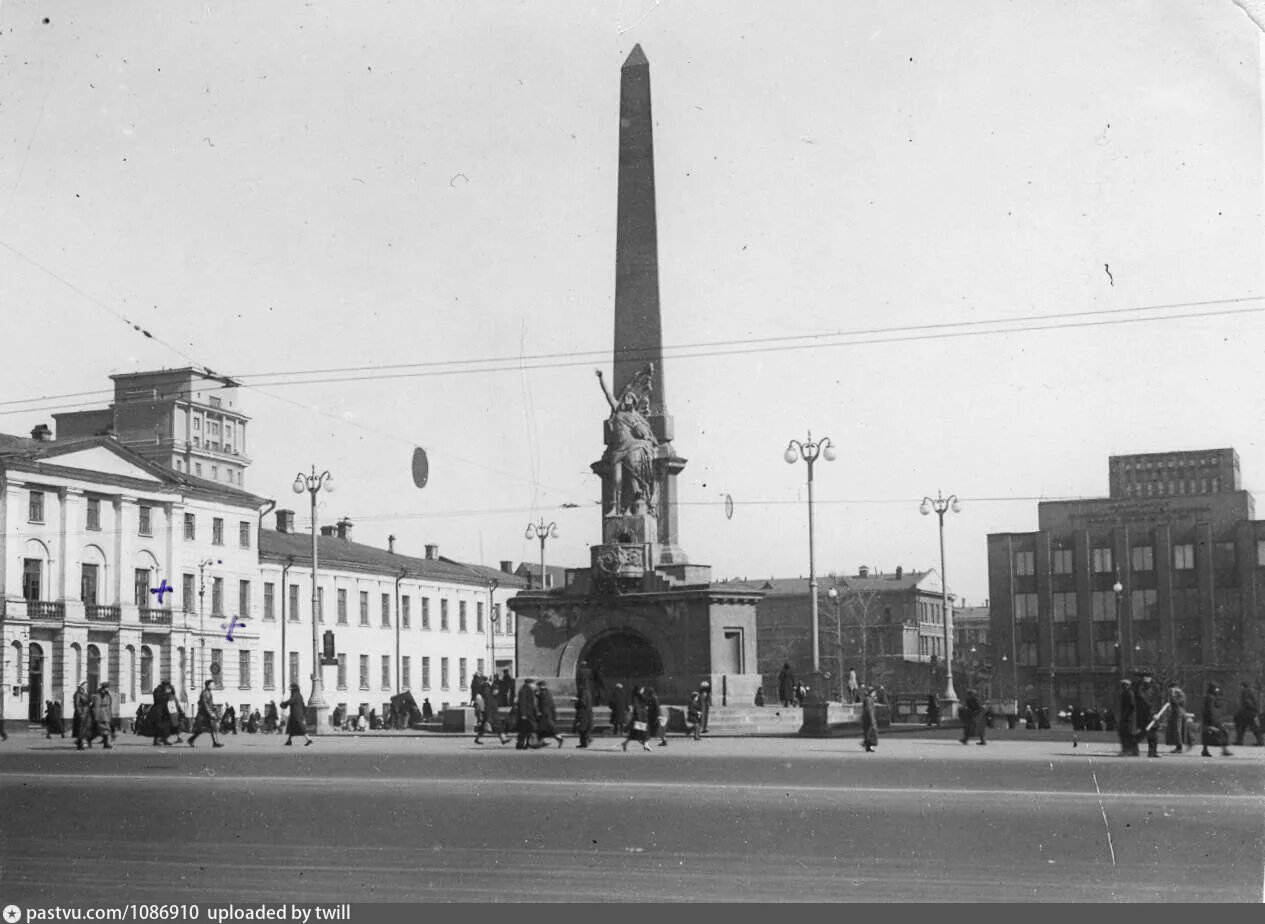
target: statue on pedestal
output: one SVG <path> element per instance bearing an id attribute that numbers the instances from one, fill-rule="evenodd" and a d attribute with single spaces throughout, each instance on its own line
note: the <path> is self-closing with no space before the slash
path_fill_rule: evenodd
<path id="1" fill-rule="evenodd" d="M 611 392 L 600 369 L 595 372 L 611 411 L 605 430 L 606 449 L 602 461 L 606 468 L 610 486 L 611 506 L 606 515 L 615 516 L 625 513 L 653 512 L 655 476 L 653 463 L 659 446 L 648 418 L 653 364 L 649 364 L 622 389 L 618 399 Z"/>

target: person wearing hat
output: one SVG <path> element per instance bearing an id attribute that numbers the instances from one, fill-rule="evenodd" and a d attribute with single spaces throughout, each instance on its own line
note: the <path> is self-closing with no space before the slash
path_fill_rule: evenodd
<path id="1" fill-rule="evenodd" d="M 216 709 L 213 699 L 212 687 L 213 681 L 209 679 L 204 682 L 204 688 L 200 696 L 198 707 L 192 729 L 192 733 L 188 739 L 188 745 L 194 748 L 196 739 L 202 732 L 210 732 L 214 748 L 225 746 L 217 739 L 216 728 Z"/>
<path id="2" fill-rule="evenodd" d="M 1257 747 L 1265 746 L 1265 740 L 1258 717 L 1260 710 L 1259 698 L 1248 680 L 1242 680 L 1240 686 L 1240 702 L 1239 707 L 1234 716 L 1235 730 L 1235 746 L 1244 746 L 1246 732 L 1250 730 L 1255 738 L 1255 743 Z"/>
<path id="3" fill-rule="evenodd" d="M 876 692 L 873 686 L 866 686 L 862 695 L 861 723 L 862 727 L 862 746 L 867 753 L 874 751 L 878 743 L 877 704 Z M 967 743 L 964 738 L 963 743 Z"/>
<path id="4" fill-rule="evenodd" d="M 295 735 L 301 735 L 306 738 L 305 746 L 311 746 L 313 742 L 306 729 L 305 703 L 297 683 L 291 683 L 289 697 L 280 707 L 288 708 L 289 712 L 286 726 L 287 741 L 283 744 L 290 746 Z"/>
<path id="5" fill-rule="evenodd" d="M 1158 724 L 1156 720 L 1161 706 L 1161 696 L 1159 686 L 1153 682 L 1153 675 L 1148 671 L 1142 671 L 1140 678 L 1140 682 L 1135 693 L 1137 734 L 1138 738 L 1145 737 L 1148 742 L 1148 758 L 1158 758 Z"/>
<path id="6" fill-rule="evenodd" d="M 1137 733 L 1137 699 L 1133 690 L 1131 681 L 1126 678 L 1120 681 L 1120 712 L 1117 724 L 1117 732 L 1121 745 L 1121 756 L 1139 756 Z"/>
<path id="7" fill-rule="evenodd" d="M 100 734 L 105 749 L 112 749 L 111 739 L 112 721 L 114 716 L 113 701 L 108 682 L 102 682 L 91 700 L 92 718 L 94 729 L 93 736 Z M 88 739 L 90 746 L 92 738 Z"/>
<path id="8" fill-rule="evenodd" d="M 84 750 L 85 740 L 89 748 L 96 734 L 93 724 L 92 696 L 87 691 L 87 681 L 79 683 L 73 698 L 74 718 L 73 734 L 76 740 L 77 749 Z"/>
<path id="9" fill-rule="evenodd" d="M 709 680 L 703 680 L 700 685 L 699 691 L 701 726 L 699 730 L 702 733 L 708 733 L 710 708 L 712 695 Z"/>
<path id="10" fill-rule="evenodd" d="M 1202 756 L 1210 757 L 1209 744 L 1222 747 L 1222 756 L 1232 756 L 1228 748 L 1229 736 L 1227 731 L 1223 726 L 1221 718 L 1221 689 L 1215 682 L 1209 682 L 1203 702 L 1202 717 L 1203 726 L 1202 733 Z"/>
<path id="11" fill-rule="evenodd" d="M 551 692 L 547 687 L 546 683 L 543 679 L 537 683 L 537 730 L 539 743 L 543 747 L 545 738 L 553 737 L 557 742 L 558 748 L 563 746 L 563 738 L 557 731 L 556 723 L 557 721 L 556 706 Z"/>
<path id="12" fill-rule="evenodd" d="M 529 749 L 532 745 L 532 738 L 536 731 L 538 714 L 536 693 L 531 680 L 525 678 L 518 692 L 514 710 L 516 720 L 517 736 L 516 749 L 521 750 Z"/>

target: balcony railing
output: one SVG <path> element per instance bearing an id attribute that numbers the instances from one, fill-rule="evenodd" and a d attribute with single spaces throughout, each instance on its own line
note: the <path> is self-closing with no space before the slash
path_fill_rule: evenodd
<path id="1" fill-rule="evenodd" d="M 121 615 L 121 608 L 117 605 L 93 604 L 85 604 L 85 612 L 87 621 L 116 623 L 120 621 Z"/>
<path id="2" fill-rule="evenodd" d="M 140 622 L 145 625 L 168 626 L 172 625 L 172 613 L 170 609 L 141 607 L 139 611 Z"/>
<path id="3" fill-rule="evenodd" d="M 65 606 L 62 602 L 40 601 L 28 600 L 26 605 L 28 617 L 33 620 L 49 620 L 64 621 L 65 615 Z"/>

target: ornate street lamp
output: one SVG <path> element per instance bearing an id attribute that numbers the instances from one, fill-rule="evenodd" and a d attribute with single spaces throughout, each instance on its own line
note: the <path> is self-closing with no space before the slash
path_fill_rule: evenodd
<path id="1" fill-rule="evenodd" d="M 808 530 L 809 546 L 809 593 L 811 604 L 812 664 L 813 675 L 818 675 L 820 670 L 817 583 L 815 575 L 813 503 L 813 480 L 814 464 L 820 456 L 831 462 L 836 458 L 836 453 L 829 437 L 824 437 L 818 441 L 813 441 L 809 430 L 807 440 L 803 442 L 791 439 L 784 453 L 784 458 L 787 463 L 792 465 L 801 459 L 807 464 Z"/>
<path id="2" fill-rule="evenodd" d="M 943 699 L 949 708 L 948 714 L 954 714 L 952 707 L 957 701 L 952 679 L 953 660 L 952 615 L 948 599 L 944 539 L 944 517 L 946 512 L 959 513 L 961 508 L 956 495 L 951 495 L 947 498 L 942 497 L 939 490 L 935 499 L 925 496 L 919 508 L 922 515 L 928 515 L 934 510 L 938 517 L 941 568 L 944 651 L 944 663 L 946 667 L 946 687 Z"/>
<path id="3" fill-rule="evenodd" d="M 1125 679 L 1126 669 L 1123 642 L 1121 614 L 1121 597 L 1124 589 L 1119 576 L 1119 569 L 1116 568 L 1116 580 L 1112 588 L 1114 593 L 1116 626 L 1117 633 L 1116 646 L 1117 665 L 1120 679 Z"/>
<path id="4" fill-rule="evenodd" d="M 205 605 L 204 601 L 205 591 L 205 569 L 212 565 L 221 564 L 222 560 L 207 558 L 198 562 L 199 576 L 199 620 L 200 624 L 199 637 L 198 680 L 190 686 L 199 691 L 206 680 L 205 649 Z M 188 655 L 191 668 L 192 666 L 191 651 Z"/>
<path id="5" fill-rule="evenodd" d="M 323 692 L 320 645 L 317 615 L 318 605 L 318 557 L 316 503 L 316 496 L 323 488 L 327 493 L 334 490 L 333 478 L 329 470 L 318 474 L 313 466 L 309 476 L 299 471 L 291 487 L 295 494 L 302 494 L 305 490 L 310 494 L 311 506 L 312 568 L 312 594 L 311 603 L 312 625 L 312 689 L 307 705 L 314 711 L 315 721 L 309 731 L 313 734 L 319 734 L 323 730 L 325 718 L 329 708 L 324 699 Z"/>
<path id="6" fill-rule="evenodd" d="M 841 628 L 839 593 L 837 587 L 833 586 L 827 590 L 827 596 L 832 603 L 836 625 L 836 640 L 838 648 L 838 661 L 837 665 L 840 689 L 840 703 L 847 702 L 845 698 L 845 688 L 846 680 L 843 669 L 843 642 Z"/>
<path id="7" fill-rule="evenodd" d="M 546 524 L 542 517 L 539 523 L 529 523 L 526 529 L 525 538 L 529 539 L 538 538 L 540 542 L 541 584 L 541 590 L 547 589 L 547 582 L 545 568 L 545 546 L 547 539 L 558 539 L 557 523 L 553 522 Z"/>

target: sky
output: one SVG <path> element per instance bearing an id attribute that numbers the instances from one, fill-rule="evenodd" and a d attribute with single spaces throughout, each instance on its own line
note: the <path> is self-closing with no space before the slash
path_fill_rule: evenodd
<path id="1" fill-rule="evenodd" d="M 679 544 L 718 578 L 808 575 L 806 464 L 783 461 L 788 440 L 829 437 L 839 458 L 815 465 L 816 572 L 940 568 L 936 519 L 918 514 L 923 496 L 956 493 L 963 510 L 945 518 L 947 583 L 971 605 L 987 597 L 986 535 L 1036 529 L 1037 500 L 1106 495 L 1108 455 L 1234 446 L 1247 490 L 1265 490 L 1261 348 L 1265 324 L 1265 198 L 1260 30 L 1235 3 L 1182 0 L 1147 2 L 549 2 L 118 2 L 2 0 L 0 13 L 0 432 L 25 434 L 56 411 L 105 406 L 111 374 L 196 364 L 242 378 L 252 459 L 245 488 L 294 509 L 307 529 L 309 499 L 289 493 L 296 471 L 331 470 L 339 490 L 321 497 L 318 519 L 353 518 L 356 540 L 421 554 L 424 543 L 468 562 L 538 561 L 528 522 L 557 523 L 547 563 L 583 567 L 600 536 L 599 483 L 588 467 L 601 456 L 605 403 L 592 371 L 611 365 L 620 64 L 637 43 L 651 62 L 665 385 L 681 457 Z M 415 488 L 409 462 L 417 445 L 430 457 L 429 484 Z"/>

